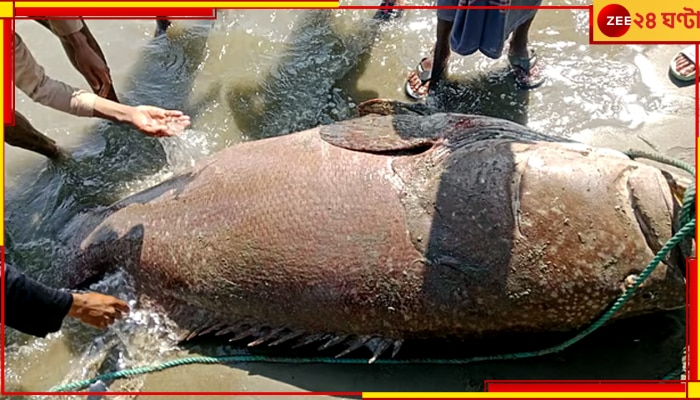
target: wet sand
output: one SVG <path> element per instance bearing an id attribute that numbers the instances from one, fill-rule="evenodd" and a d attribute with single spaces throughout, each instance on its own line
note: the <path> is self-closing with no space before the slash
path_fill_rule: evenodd
<path id="1" fill-rule="evenodd" d="M 143 53 L 143 46 L 158 46 L 150 40 L 155 23 L 147 21 L 92 21 L 88 23 L 109 60 L 118 94 L 127 101 L 186 108 L 193 112 L 193 130 L 184 137 L 197 143 L 192 145 L 145 141 L 127 131 L 113 131 L 92 120 L 81 120 L 35 105 L 18 93 L 16 106 L 40 129 L 87 160 L 102 151 L 114 155 L 114 162 L 104 166 L 110 192 L 101 193 L 106 201 L 155 183 L 170 166 L 185 167 L 192 159 L 259 134 L 273 134 L 347 115 L 353 104 L 378 96 L 407 101 L 402 88 L 407 73 L 430 48 L 434 35 L 434 12 L 409 10 L 403 19 L 377 30 L 369 52 L 362 52 L 364 26 L 361 18 L 371 18 L 371 10 L 354 13 L 357 17 L 334 25 L 348 55 L 365 54 L 355 66 L 332 54 L 316 67 L 331 66 L 338 75 L 337 82 L 304 82 L 319 93 L 332 86 L 328 99 L 317 103 L 313 96 L 301 97 L 307 103 L 293 104 L 298 89 L 289 68 L 265 75 L 266 67 L 275 65 L 296 20 L 291 12 L 277 12 L 271 26 L 271 12 L 247 11 L 227 12 L 221 25 L 230 27 L 210 33 L 201 67 L 191 74 L 178 54 L 168 56 L 156 50 Z M 572 138 L 594 145 L 623 149 L 655 150 L 694 164 L 694 86 L 678 88 L 668 79 L 668 63 L 681 46 L 589 46 L 586 13 L 561 10 L 540 12 L 532 25 L 531 40 L 547 67 L 548 83 L 527 95 L 515 94 L 507 81 L 492 78 L 505 64 L 504 60 L 493 61 L 479 55 L 462 58 L 453 54 L 447 93 L 437 99 L 439 107 L 455 111 L 476 112 L 516 120 L 541 131 Z M 273 365 L 269 364 L 185 366 L 113 384 L 110 390 L 163 391 L 482 391 L 484 379 L 659 379 L 680 362 L 684 340 L 684 311 L 638 319 L 612 326 L 561 354 L 530 360 L 484 363 L 462 366 Z M 104 350 L 116 339 L 114 331 L 104 335 L 69 323 L 65 333 L 11 347 L 8 362 L 8 390 L 45 390 L 56 384 L 90 376 L 102 366 L 121 363 L 107 356 L 126 354 L 139 365 L 162 362 L 171 356 L 154 357 L 148 331 L 138 328 L 121 350 Z M 56 40 L 35 22 L 17 22 L 17 29 L 51 75 L 84 88 L 84 80 L 71 68 Z M 7 191 L 11 196 L 40 189 L 27 183 L 50 170 L 42 158 L 6 145 Z M 9 204 L 10 224 L 28 216 L 37 221 L 47 214 L 44 202 L 22 207 Z M 319 114 L 301 116 L 295 121 L 276 117 L 275 111 L 286 107 L 291 115 L 301 108 L 325 107 L 329 103 L 336 104 Z M 176 82 L 157 75 L 158 65 L 144 65 L 145 53 L 168 69 L 174 65 L 182 79 Z M 184 55 L 189 55 L 201 41 L 180 39 Z M 29 243 L 30 229 L 15 228 L 18 242 Z M 192 90 L 174 97 L 173 87 L 190 85 Z M 303 71 L 314 71 L 291 58 L 285 61 Z M 19 335 L 9 335 L 12 343 L 27 339 Z M 23 250 L 25 259 L 32 260 L 32 252 Z M 127 154 L 130 145 L 137 146 L 139 151 Z M 154 155 L 146 151 L 159 143 Z M 176 29 L 170 35 L 176 40 L 179 34 Z M 81 364 L 90 363 L 84 372 Z"/>

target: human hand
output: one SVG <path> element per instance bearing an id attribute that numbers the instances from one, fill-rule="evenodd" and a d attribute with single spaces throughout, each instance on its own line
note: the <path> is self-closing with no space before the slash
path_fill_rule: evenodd
<path id="1" fill-rule="evenodd" d="M 186 127 L 190 125 L 190 117 L 185 115 L 181 111 L 167 110 L 152 106 L 138 106 L 133 108 L 130 117 L 130 122 L 138 129 L 148 136 L 159 137 L 173 136 L 181 133 Z"/>
<path id="2" fill-rule="evenodd" d="M 84 77 L 88 82 L 94 91 L 101 97 L 106 98 L 109 94 L 112 82 L 109 68 L 105 62 L 90 45 L 86 36 L 80 31 L 68 36 L 66 39 L 73 48 L 73 61 L 76 68 Z"/>
<path id="3" fill-rule="evenodd" d="M 75 318 L 88 325 L 102 329 L 114 323 L 116 319 L 119 319 L 129 312 L 129 306 L 123 301 L 114 297 L 92 292 L 88 293 L 73 293 L 73 303 L 69 311 L 68 316 Z"/>

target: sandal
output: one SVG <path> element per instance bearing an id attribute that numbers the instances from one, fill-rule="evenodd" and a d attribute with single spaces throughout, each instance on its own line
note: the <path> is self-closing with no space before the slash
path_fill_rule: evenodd
<path id="1" fill-rule="evenodd" d="M 416 66 L 415 71 L 417 75 L 421 82 L 421 88 L 431 81 L 432 70 L 428 70 L 424 69 L 422 63 L 429 59 L 426 57 L 421 60 Z M 422 95 L 414 91 L 411 87 L 410 83 L 410 79 L 407 79 L 405 85 L 405 91 L 408 96 L 415 100 L 421 100 L 425 99 L 428 95 Z"/>
<path id="2" fill-rule="evenodd" d="M 530 52 L 530 57 L 523 57 L 509 54 L 508 57 L 509 62 L 514 71 L 517 84 L 523 89 L 533 89 L 543 84 L 546 80 L 539 60 L 534 50 Z"/>
<path id="3" fill-rule="evenodd" d="M 388 21 L 388 20 L 400 18 L 403 14 L 403 9 L 386 8 L 384 9 L 378 9 L 373 18 L 376 19 Z M 379 7 L 393 7 L 397 5 L 395 1 L 391 0 L 383 0 Z"/>
<path id="4" fill-rule="evenodd" d="M 683 82 L 690 82 L 695 80 L 696 75 L 695 56 L 696 58 L 695 49 L 695 45 L 691 45 L 686 47 L 676 54 L 671 61 L 670 66 L 670 71 L 673 77 Z M 695 68 L 691 74 L 685 75 L 679 71 L 676 65 L 676 59 L 680 56 L 686 57 Z"/>

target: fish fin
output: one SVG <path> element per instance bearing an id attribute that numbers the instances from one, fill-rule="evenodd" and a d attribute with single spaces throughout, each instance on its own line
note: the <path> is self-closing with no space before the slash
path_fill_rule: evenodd
<path id="1" fill-rule="evenodd" d="M 408 103 L 389 99 L 378 98 L 374 99 L 368 100 L 357 105 L 356 109 L 359 116 L 364 116 L 369 114 L 388 115 L 408 114 L 411 115 L 427 115 L 435 113 L 437 110 L 423 103 Z"/>
<path id="2" fill-rule="evenodd" d="M 350 150 L 384 154 L 405 152 L 416 153 L 423 152 L 438 142 L 439 132 L 432 129 L 421 129 L 420 117 L 408 115 L 390 116 L 367 115 L 367 116 L 339 122 L 329 125 L 321 126 L 319 130 L 322 140 L 335 146 Z"/>
<path id="3" fill-rule="evenodd" d="M 185 335 L 181 336 L 180 342 L 186 342 L 191 340 L 195 338 L 203 336 L 223 328 L 227 325 L 220 323 L 215 323 L 213 324 L 207 324 L 200 327 L 196 329 L 189 331 L 189 333 Z"/>
<path id="4" fill-rule="evenodd" d="M 393 344 L 393 347 L 391 357 L 394 358 L 396 357 L 402 346 L 403 342 L 403 340 L 395 340 Z"/>
<path id="5" fill-rule="evenodd" d="M 198 336 L 202 336 L 207 335 L 213 332 L 215 332 L 225 327 L 226 325 L 227 324 L 220 323 L 216 323 L 198 333 Z"/>
<path id="6" fill-rule="evenodd" d="M 279 337 L 280 333 L 282 333 L 287 328 L 284 327 L 271 330 L 256 340 L 247 344 L 248 347 L 252 347 L 260 345 L 269 340 L 275 339 Z"/>
<path id="7" fill-rule="evenodd" d="M 241 331 L 231 338 L 230 337 L 229 342 L 234 342 L 251 336 L 255 336 L 260 330 L 261 328 L 258 326 L 253 326 L 248 329 L 245 329 Z"/>
<path id="8" fill-rule="evenodd" d="M 372 338 L 371 336 L 361 336 L 356 339 L 343 351 L 337 355 L 336 354 L 335 358 L 339 358 L 344 356 L 362 347 L 366 342 Z"/>
<path id="9" fill-rule="evenodd" d="M 445 113 L 437 113 L 429 115 L 382 115 L 372 114 L 320 127 L 320 135 L 323 140 L 335 146 L 350 150 L 382 154 L 419 154 L 438 144 L 444 144 L 452 149 L 480 141 L 494 139 L 503 139 L 526 143 L 536 141 L 559 142 L 571 142 L 571 140 L 541 134 L 515 122 L 498 118 L 476 115 Z"/>
<path id="10" fill-rule="evenodd" d="M 180 334 L 179 335 L 177 339 L 177 343 L 182 343 L 188 341 L 193 335 L 197 330 L 195 329 L 193 330 L 186 330 Z"/>
<path id="11" fill-rule="evenodd" d="M 215 336 L 222 336 L 228 334 L 233 333 L 239 330 L 238 326 L 232 325 L 234 326 L 228 325 L 215 332 Z"/>
<path id="12" fill-rule="evenodd" d="M 203 326 L 193 330 L 182 340 L 180 341 L 186 342 L 191 340 L 195 338 L 196 337 L 200 336 L 201 332 L 205 331 L 210 326 L 206 325 L 208 326 Z"/>
<path id="13" fill-rule="evenodd" d="M 297 338 L 305 334 L 305 331 L 291 331 L 273 342 L 268 344 L 269 347 L 276 346 L 283 343 Z"/>
<path id="14" fill-rule="evenodd" d="M 341 335 L 333 337 L 324 344 L 317 349 L 321 351 L 329 348 L 339 344 L 346 340 L 348 337 L 348 335 Z"/>
<path id="15" fill-rule="evenodd" d="M 480 115 L 454 114 L 434 114 L 423 119 L 432 121 L 430 124 L 440 130 L 440 137 L 444 139 L 444 145 L 452 150 L 485 140 L 504 140 L 522 143 L 533 143 L 538 141 L 549 142 L 573 142 L 572 140 L 543 134 L 535 131 L 519 123 L 504 119 Z"/>
<path id="16" fill-rule="evenodd" d="M 371 358 L 369 359 L 368 363 L 371 364 L 375 362 L 377 358 L 387 350 L 394 342 L 392 339 L 386 339 L 375 337 L 366 342 L 364 346 L 368 347 L 373 354 Z"/>
<path id="17" fill-rule="evenodd" d="M 292 347 L 294 349 L 319 341 L 326 339 L 329 335 L 324 333 L 322 334 L 312 334 L 300 339 L 300 341 Z"/>

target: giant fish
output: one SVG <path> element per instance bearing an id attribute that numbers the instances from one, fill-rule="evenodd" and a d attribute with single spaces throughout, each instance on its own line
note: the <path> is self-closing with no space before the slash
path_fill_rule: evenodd
<path id="1" fill-rule="evenodd" d="M 212 334 L 258 346 L 288 344 L 335 348 L 340 357 L 367 346 L 372 358 L 395 355 L 404 341 L 418 339 L 476 339 L 502 333 L 568 332 L 583 328 L 609 307 L 674 232 L 680 207 L 674 196 L 671 175 L 618 152 L 544 135 L 515 123 L 490 117 L 455 114 L 427 115 L 369 115 L 288 135 L 239 144 L 199 161 L 192 169 L 110 206 L 76 243 L 79 253 L 71 279 L 76 286 L 118 266 L 129 272 L 139 293 L 152 299 L 184 333 L 183 340 Z M 685 307 L 684 255 L 675 251 L 656 269 L 614 319 Z"/>

